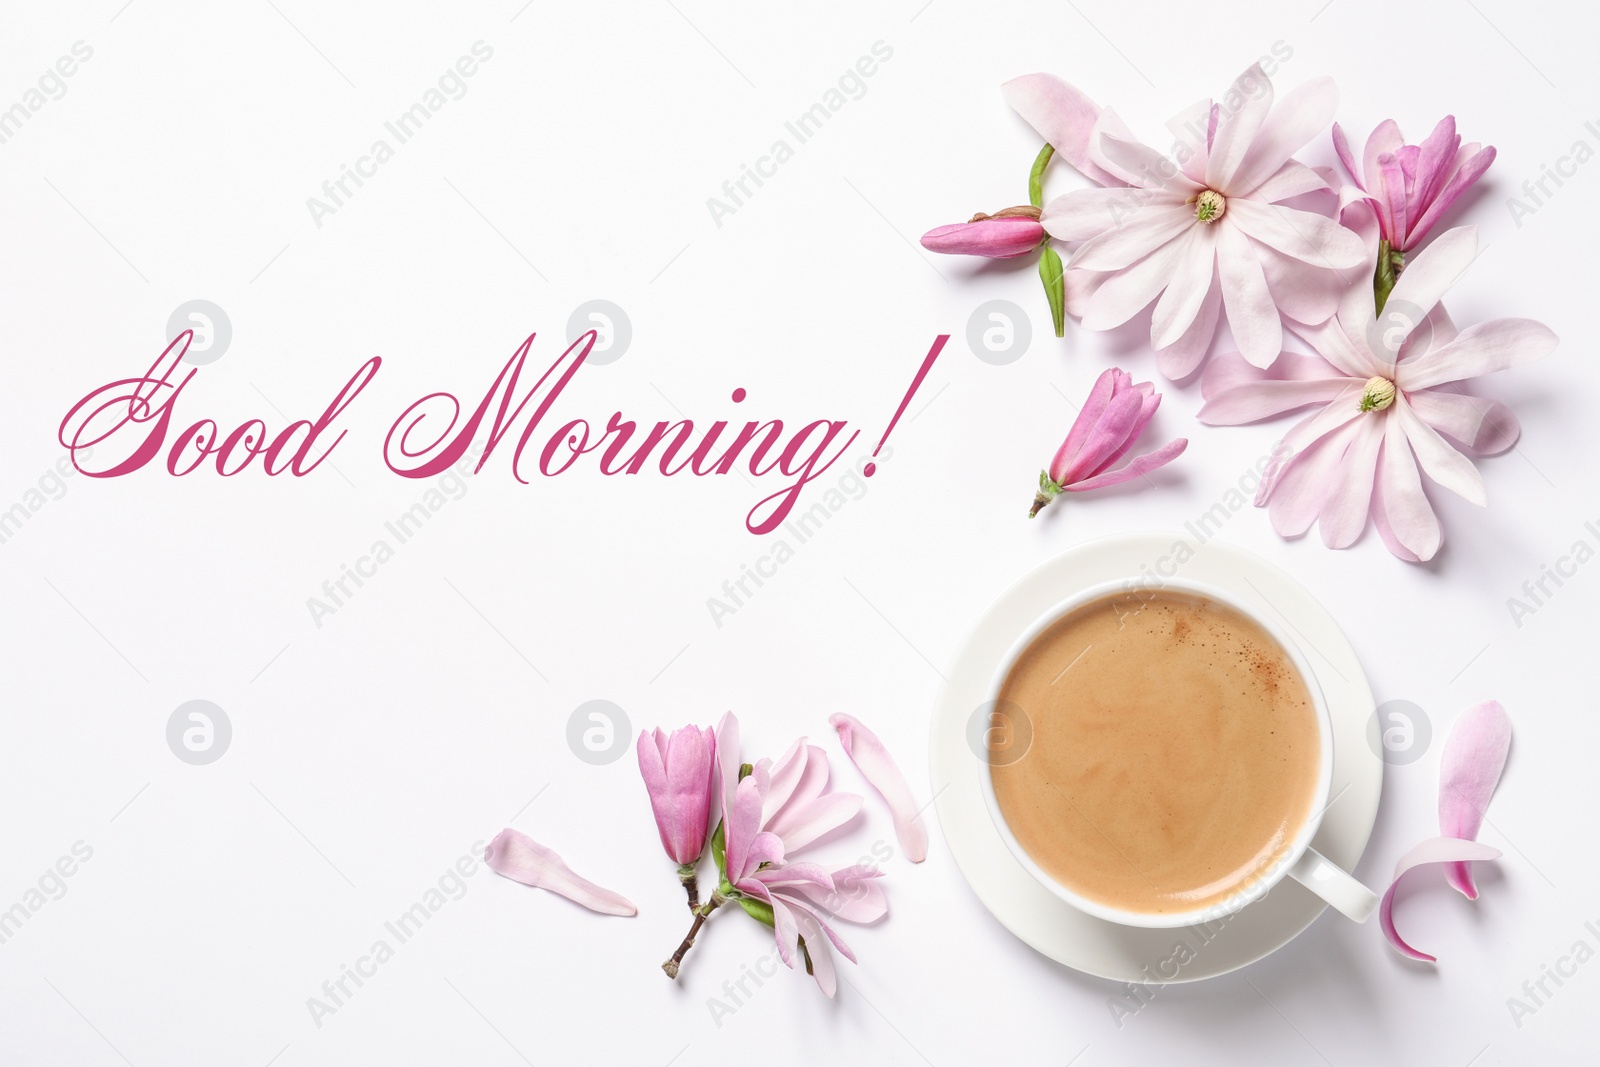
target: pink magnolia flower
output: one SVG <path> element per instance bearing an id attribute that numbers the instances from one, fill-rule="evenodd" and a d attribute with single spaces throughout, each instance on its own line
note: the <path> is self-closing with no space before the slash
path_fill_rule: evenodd
<path id="1" fill-rule="evenodd" d="M 1171 461 L 1185 450 L 1188 440 L 1179 438 L 1134 459 L 1120 469 L 1111 469 L 1132 447 L 1148 425 L 1160 405 L 1161 397 L 1150 382 L 1135 384 L 1127 373 L 1113 367 L 1101 374 L 1047 470 L 1041 471 L 1039 488 L 1030 511 L 1031 518 L 1063 491 L 1078 492 L 1117 484 L 1145 474 Z"/>
<path id="2" fill-rule="evenodd" d="M 1381 319 L 1375 317 L 1372 293 L 1363 283 L 1349 287 L 1334 318 L 1317 326 L 1294 326 L 1317 354 L 1283 353 L 1264 375 L 1235 354 L 1212 362 L 1201 385 L 1205 401 L 1198 419 L 1213 426 L 1250 423 L 1305 407 L 1318 406 L 1280 441 L 1258 487 L 1255 504 L 1267 506 L 1275 529 L 1285 538 L 1303 534 L 1316 522 L 1328 547 L 1345 548 L 1360 536 L 1370 514 L 1389 551 L 1408 562 L 1432 559 L 1443 536 L 1418 472 L 1478 505 L 1487 503 L 1483 481 L 1469 456 L 1498 454 L 1513 446 L 1520 432 L 1516 418 L 1504 404 L 1466 393 L 1457 384 L 1480 375 L 1517 366 L 1550 353 L 1558 341 L 1548 327 L 1527 319 L 1497 319 L 1457 331 L 1439 300 L 1477 255 L 1476 230 L 1469 227 L 1449 231 L 1427 246 L 1399 276 Z M 1372 263 L 1377 251 L 1377 225 L 1370 212 L 1358 209 Z"/>
<path id="3" fill-rule="evenodd" d="M 713 789 L 716 780 L 715 735 L 711 728 L 689 726 L 673 731 L 669 738 L 661 729 L 641 732 L 636 748 L 641 775 L 645 783 L 663 847 L 671 860 L 681 866 L 692 866 L 703 853 L 707 836 Z"/>
<path id="4" fill-rule="evenodd" d="M 1463 145 L 1453 116 L 1445 116 L 1421 145 L 1405 145 L 1400 129 L 1392 119 L 1381 123 L 1368 138 L 1361 163 L 1356 160 L 1344 131 L 1336 122 L 1332 127 L 1333 145 L 1344 167 L 1375 208 L 1382 238 L 1395 252 L 1413 252 L 1453 204 L 1482 176 L 1496 156 L 1496 149 L 1473 143 Z"/>
<path id="5" fill-rule="evenodd" d="M 1223 311 L 1246 359 L 1259 366 L 1269 365 L 1281 349 L 1281 313 L 1301 322 L 1322 322 L 1333 313 L 1349 272 L 1363 260 L 1361 241 L 1331 218 L 1290 204 L 1303 194 L 1332 191 L 1325 176 L 1290 157 L 1331 121 L 1338 95 L 1330 79 L 1313 80 L 1288 94 L 1275 106 L 1271 83 L 1258 64 L 1241 73 L 1221 102 L 1202 100 L 1167 123 L 1176 140 L 1171 158 L 1138 142 L 1111 110 L 1100 110 L 1077 90 L 1045 74 L 1019 78 L 1005 85 L 1006 100 L 1072 164 L 1105 188 L 1071 191 L 1046 204 L 1041 221 L 1051 236 L 1076 245 L 1069 262 L 1067 301 L 1087 329 L 1106 330 L 1122 325 L 1154 303 L 1150 337 L 1164 375 L 1180 379 L 1194 372 L 1206 355 Z"/>
<path id="6" fill-rule="evenodd" d="M 930 231 L 921 238 L 921 244 L 930 251 L 948 254 L 961 254 L 995 258 L 1013 258 L 1033 252 L 1047 236 L 1039 221 L 1039 208 L 1019 207 L 1006 209 L 992 216 L 983 214 L 975 215 L 969 222 L 942 226 Z"/>
<path id="7" fill-rule="evenodd" d="M 860 795 L 827 792 L 829 770 L 826 752 L 799 739 L 778 761 L 760 760 L 743 780 L 738 780 L 737 723 L 730 714 L 719 728 L 718 747 L 724 782 L 723 825 L 726 879 L 737 894 L 768 907 L 779 956 L 788 967 L 795 967 L 802 938 L 804 958 L 822 991 L 831 998 L 837 985 L 830 945 L 853 963 L 856 956 L 828 923 L 829 918 L 861 923 L 876 921 L 888 911 L 885 895 L 875 881 L 882 873 L 868 866 L 854 865 L 831 871 L 815 863 L 793 861 L 791 855 L 851 820 L 862 806 Z"/>

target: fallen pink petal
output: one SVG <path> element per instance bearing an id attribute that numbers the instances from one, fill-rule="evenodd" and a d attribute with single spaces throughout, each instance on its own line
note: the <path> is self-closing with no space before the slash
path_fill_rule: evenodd
<path id="1" fill-rule="evenodd" d="M 897 838 L 907 858 L 918 864 L 926 859 L 928 844 L 928 831 L 919 814 L 920 810 L 909 786 L 886 747 L 875 734 L 850 715 L 839 713 L 831 716 L 829 722 L 836 730 L 841 746 L 866 780 L 880 795 L 888 806 L 894 823 Z"/>
<path id="2" fill-rule="evenodd" d="M 1179 456 L 1187 446 L 1187 439 L 1178 438 L 1117 468 L 1116 464 L 1132 449 L 1158 410 L 1162 398 L 1150 382 L 1135 384 L 1129 375 L 1115 367 L 1101 374 L 1048 468 L 1040 473 L 1039 487 L 1029 514 L 1032 518 L 1062 492 L 1079 492 L 1119 484 L 1157 469 Z"/>
<path id="3" fill-rule="evenodd" d="M 1439 808 L 1440 833 L 1448 837 L 1474 841 L 1501 774 L 1508 754 L 1511 736 L 1511 724 L 1505 709 L 1496 701 L 1490 700 L 1469 709 L 1454 726 L 1446 743 L 1441 762 Z M 1469 862 L 1459 861 L 1446 866 L 1446 881 L 1469 899 L 1476 899 L 1478 894 Z"/>
<path id="4" fill-rule="evenodd" d="M 638 909 L 625 898 L 574 873 L 557 853 L 520 832 L 508 827 L 502 830 L 487 846 L 484 859 L 490 869 L 503 876 L 530 886 L 547 890 L 575 902 L 592 911 L 611 915 L 634 916 Z"/>
<path id="5" fill-rule="evenodd" d="M 1382 930 L 1392 946 L 1411 959 L 1436 963 L 1436 957 L 1416 949 L 1403 939 L 1396 928 L 1393 919 L 1394 898 L 1402 877 L 1409 871 L 1419 866 L 1468 862 L 1476 860 L 1493 860 L 1502 856 L 1499 850 L 1477 842 L 1445 837 L 1427 839 L 1405 854 L 1396 865 L 1392 881 L 1380 902 L 1379 913 Z"/>

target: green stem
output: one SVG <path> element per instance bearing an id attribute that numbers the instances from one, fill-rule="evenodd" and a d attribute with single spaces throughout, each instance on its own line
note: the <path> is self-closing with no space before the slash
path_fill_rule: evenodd
<path id="1" fill-rule="evenodd" d="M 1035 207 L 1042 207 L 1042 186 L 1044 172 L 1054 153 L 1053 145 L 1046 143 L 1036 158 L 1030 171 L 1028 184 L 1029 190 L 1029 203 Z"/>

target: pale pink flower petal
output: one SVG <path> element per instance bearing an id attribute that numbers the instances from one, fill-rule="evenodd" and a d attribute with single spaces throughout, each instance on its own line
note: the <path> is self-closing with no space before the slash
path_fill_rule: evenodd
<path id="1" fill-rule="evenodd" d="M 1180 340 L 1191 328 L 1211 290 L 1211 282 L 1215 274 L 1215 237 L 1212 230 L 1191 228 L 1186 247 L 1178 258 L 1167 285 L 1156 305 L 1152 321 L 1152 345 L 1160 350 Z"/>
<path id="2" fill-rule="evenodd" d="M 1214 373 L 1225 362 L 1250 367 L 1238 354 L 1230 353 L 1213 361 L 1205 389 L 1206 400 L 1195 417 L 1207 425 L 1239 425 L 1277 416 L 1313 404 L 1328 404 L 1351 389 L 1350 379 L 1338 375 L 1323 361 L 1293 353 L 1284 353 L 1269 368 L 1270 377 L 1246 377 L 1237 373 Z M 1237 379 L 1224 387 L 1221 383 L 1230 377 Z"/>
<path id="3" fill-rule="evenodd" d="M 1367 251 L 1359 235 L 1335 221 L 1325 216 L 1276 204 L 1268 204 L 1244 198 L 1229 200 L 1227 219 L 1253 239 L 1292 257 L 1323 268 L 1351 270 L 1364 263 Z"/>
<path id="4" fill-rule="evenodd" d="M 1222 306 L 1220 283 L 1213 265 L 1212 276 L 1203 302 L 1194 320 L 1183 336 L 1169 346 L 1157 351 L 1158 368 L 1164 377 L 1176 381 L 1186 379 L 1198 369 L 1211 348 Z"/>
<path id="5" fill-rule="evenodd" d="M 1463 330 L 1449 343 L 1432 347 L 1414 358 L 1403 360 L 1397 367 L 1396 382 L 1405 390 L 1423 389 L 1519 366 L 1550 354 L 1558 344 L 1557 336 L 1546 326 L 1530 319 L 1506 318 L 1475 324 Z M 1426 256 L 1450 235 L 1445 234 L 1418 257 Z M 1411 273 L 1409 268 L 1402 275 L 1402 280 Z"/>
<path id="6" fill-rule="evenodd" d="M 1487 492 L 1482 477 L 1470 459 L 1450 446 L 1438 433 L 1419 418 L 1403 395 L 1397 396 L 1389 416 L 1398 419 L 1422 470 L 1429 478 L 1481 507 L 1487 505 Z"/>
<path id="7" fill-rule="evenodd" d="M 1502 853 L 1497 849 L 1476 842 L 1447 837 L 1438 837 L 1424 841 L 1403 856 L 1396 866 L 1391 884 L 1381 899 L 1379 910 L 1380 924 L 1385 935 L 1393 947 L 1410 958 L 1422 961 L 1435 962 L 1437 958 L 1413 947 L 1404 941 L 1395 926 L 1393 919 L 1394 898 L 1401 879 L 1408 871 L 1423 865 L 1460 863 L 1475 860 L 1492 860 L 1500 857 Z"/>
<path id="8" fill-rule="evenodd" d="M 1125 186 L 1074 190 L 1053 198 L 1043 207 L 1040 223 L 1049 234 L 1059 240 L 1075 242 L 1086 241 L 1110 230 L 1122 222 L 1132 218 L 1139 209 Z"/>
<path id="9" fill-rule="evenodd" d="M 1125 482 L 1144 475 L 1172 461 L 1184 452 L 1188 443 L 1187 439 L 1177 438 L 1151 452 L 1136 457 L 1120 468 L 1102 473 L 1081 481 L 1064 486 L 1066 491 L 1079 492 L 1108 487 Z"/>
<path id="10" fill-rule="evenodd" d="M 1385 311 L 1386 316 L 1393 316 L 1397 310 L 1420 321 L 1438 302 L 1443 295 L 1465 272 L 1477 256 L 1478 245 L 1476 227 L 1468 226 L 1451 230 L 1437 238 L 1422 251 L 1410 258 L 1389 296 Z"/>
<path id="11" fill-rule="evenodd" d="M 1373 504 L 1374 522 L 1391 553 L 1412 562 L 1426 561 L 1433 558 L 1441 544 L 1441 527 L 1422 486 L 1421 478 L 1404 433 L 1395 419 L 1385 420 L 1385 439 L 1379 462 Z"/>
<path id="12" fill-rule="evenodd" d="M 1258 243 L 1255 249 L 1273 298 L 1282 316 L 1297 323 L 1321 323 L 1332 317 L 1338 307 L 1346 285 L 1337 274 Z"/>
<path id="13" fill-rule="evenodd" d="M 1328 180 L 1317 170 L 1292 159 L 1287 161 L 1272 175 L 1255 188 L 1252 198 L 1269 204 L 1273 204 L 1308 193 L 1330 191 Z"/>
<path id="14" fill-rule="evenodd" d="M 1407 399 L 1418 416 L 1443 435 L 1458 443 L 1474 455 L 1487 456 L 1500 454 L 1514 445 L 1520 434 L 1520 425 L 1514 413 L 1500 401 L 1469 394 L 1435 389 L 1408 392 Z"/>
<path id="15" fill-rule="evenodd" d="M 1212 143 L 1206 170 L 1205 185 L 1213 189 L 1228 190 L 1236 172 L 1248 153 L 1257 134 L 1272 108 L 1273 90 L 1271 82 L 1258 63 L 1246 69 L 1233 83 L 1222 99 L 1242 101 L 1236 109 L 1220 116 Z"/>
<path id="16" fill-rule="evenodd" d="M 1179 265 L 1193 252 L 1195 236 L 1191 230 L 1164 244 L 1127 269 L 1109 273 L 1087 303 L 1082 321 L 1084 328 L 1096 330 L 1110 329 L 1122 325 L 1147 306 L 1168 286 Z"/>
<path id="17" fill-rule="evenodd" d="M 841 746 L 867 781 L 880 795 L 889 807 L 897 838 L 905 855 L 914 863 L 925 861 L 928 845 L 928 832 L 910 788 L 891 755 L 878 737 L 851 715 L 837 713 L 829 717 L 829 722 L 836 730 Z"/>
<path id="18" fill-rule="evenodd" d="M 1347 548 L 1354 543 L 1366 526 L 1372 498 L 1380 447 L 1383 441 L 1386 420 L 1368 419 L 1357 422 L 1357 432 L 1342 462 L 1338 479 L 1328 496 L 1319 518 L 1319 531 L 1326 546 L 1333 549 Z"/>
<path id="19" fill-rule="evenodd" d="M 1337 109 L 1339 94 L 1332 78 L 1322 77 L 1301 84 L 1280 99 L 1262 123 L 1238 171 L 1228 183 L 1230 191 L 1237 195 L 1256 190 L 1297 152 L 1329 125 Z"/>
<path id="20" fill-rule="evenodd" d="M 1441 834 L 1449 837 L 1475 839 L 1507 758 L 1511 737 L 1511 723 L 1500 703 L 1490 700 L 1477 705 L 1465 712 L 1452 729 L 1441 759 L 1439 813 Z M 1468 861 L 1455 861 L 1446 867 L 1446 880 L 1470 900 L 1478 896 Z"/>
<path id="21" fill-rule="evenodd" d="M 1360 426 L 1352 421 L 1323 436 L 1300 451 L 1287 461 L 1273 484 L 1268 505 L 1270 519 L 1275 530 L 1283 537 L 1296 537 L 1308 531 L 1337 483 L 1346 453 Z"/>
<path id="22" fill-rule="evenodd" d="M 502 830 L 487 846 L 484 859 L 487 866 L 496 873 L 527 885 L 548 890 L 599 913 L 624 916 L 637 914 L 637 908 L 621 895 L 597 885 L 572 872 L 557 853 L 516 830 L 508 828 Z"/>
<path id="23" fill-rule="evenodd" d="M 1123 184 L 1089 160 L 1089 145 L 1102 109 L 1078 89 L 1051 74 L 1038 73 L 1015 78 L 1001 86 L 1003 98 L 1043 139 L 1054 147 L 1056 154 L 1086 176 L 1104 185 Z"/>
<path id="24" fill-rule="evenodd" d="M 1270 365 L 1282 349 L 1282 332 L 1280 319 L 1262 270 L 1247 237 L 1239 227 L 1228 225 L 1221 230 L 1218 241 L 1218 265 L 1222 294 L 1230 328 L 1241 352 L 1250 363 L 1263 368 Z"/>
<path id="25" fill-rule="evenodd" d="M 1071 259 L 1075 267 L 1086 270 L 1109 271 L 1125 268 L 1193 228 L 1193 211 L 1176 196 L 1154 194 L 1151 201 L 1112 227 L 1083 244 Z"/>

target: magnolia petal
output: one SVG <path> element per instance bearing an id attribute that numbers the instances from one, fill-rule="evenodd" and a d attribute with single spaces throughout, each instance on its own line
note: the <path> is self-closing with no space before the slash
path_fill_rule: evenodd
<path id="1" fill-rule="evenodd" d="M 1520 425 L 1514 413 L 1499 401 L 1470 394 L 1436 389 L 1408 392 L 1407 399 L 1418 416 L 1443 435 L 1462 445 L 1474 455 L 1484 456 L 1500 454 L 1514 445 L 1520 435 Z"/>
<path id="2" fill-rule="evenodd" d="M 1122 483 L 1144 475 L 1162 466 L 1181 455 L 1188 443 L 1187 439 L 1178 438 L 1149 453 L 1136 457 L 1123 467 L 1102 473 L 1082 481 L 1064 487 L 1067 491 L 1078 492 L 1101 488 Z"/>
<path id="3" fill-rule="evenodd" d="M 1341 468 L 1350 445 L 1361 425 L 1346 423 L 1303 449 L 1286 461 L 1271 486 L 1268 509 L 1273 528 L 1283 537 L 1296 537 L 1304 534 L 1316 520 L 1330 494 L 1340 482 Z"/>
<path id="4" fill-rule="evenodd" d="M 1103 271 L 1122 270 L 1198 225 L 1192 213 L 1175 197 L 1158 195 L 1123 218 L 1116 225 L 1083 244 L 1071 257 L 1072 265 L 1080 269 Z"/>
<path id="5" fill-rule="evenodd" d="M 831 793 L 800 804 L 791 802 L 766 829 L 781 838 L 786 855 L 804 848 L 819 838 L 848 823 L 861 809 L 862 799 L 859 795 L 846 793 Z"/>
<path id="6" fill-rule="evenodd" d="M 1318 169 L 1310 167 L 1291 159 L 1282 164 L 1279 170 L 1258 185 L 1251 195 L 1252 199 L 1269 204 L 1274 204 L 1306 193 L 1332 191 L 1327 177 Z"/>
<path id="7" fill-rule="evenodd" d="M 1511 739 L 1511 723 L 1505 710 L 1498 702 L 1490 700 L 1477 705 L 1465 712 L 1452 728 L 1441 759 L 1439 813 L 1441 835 L 1473 841 L 1476 837 L 1487 807 L 1503 770 Z M 1476 899 L 1477 893 L 1469 862 L 1453 861 L 1446 868 L 1446 880 L 1469 899 Z"/>
<path id="8" fill-rule="evenodd" d="M 1319 530 L 1325 545 L 1332 549 L 1347 548 L 1356 541 L 1366 526 L 1372 498 L 1380 448 L 1384 438 L 1384 427 L 1389 419 L 1369 417 L 1357 422 L 1358 430 L 1340 467 L 1339 480 L 1332 488 L 1320 513 Z"/>
<path id="9" fill-rule="evenodd" d="M 1293 330 L 1310 344 L 1317 354 L 1350 378 L 1362 381 L 1389 369 L 1386 364 L 1378 360 L 1365 343 L 1356 344 L 1349 335 L 1345 318 L 1345 308 L 1342 304 L 1335 318 L 1315 325 L 1296 322 L 1291 324 Z M 1364 298 L 1370 308 L 1373 299 L 1369 295 Z M 1366 288 L 1363 283 L 1352 287 L 1356 289 Z"/>
<path id="10" fill-rule="evenodd" d="M 624 916 L 634 916 L 637 908 L 621 895 L 597 885 L 574 873 L 554 851 L 514 829 L 505 828 L 487 846 L 484 858 L 486 866 L 501 875 L 524 884 L 551 891 L 595 912 Z"/>
<path id="11" fill-rule="evenodd" d="M 1241 352 L 1249 362 L 1258 367 L 1268 367 L 1282 350 L 1281 322 L 1259 261 L 1248 237 L 1235 225 L 1229 224 L 1225 215 L 1218 238 L 1217 261 L 1223 300 L 1230 328 Z"/>
<path id="12" fill-rule="evenodd" d="M 1213 103 L 1209 98 L 1197 102 L 1171 118 L 1166 123 L 1167 128 L 1174 138 L 1175 154 L 1184 175 L 1196 183 L 1203 184 L 1206 163 L 1209 153 L 1210 124 L 1213 111 Z"/>
<path id="13" fill-rule="evenodd" d="M 1132 184 L 1151 191 L 1160 191 L 1183 198 L 1188 197 L 1201 187 L 1185 176 L 1176 163 L 1132 137 L 1115 134 L 1102 128 L 1102 132 L 1091 146 L 1091 158 L 1104 168 L 1123 176 Z"/>
<path id="14" fill-rule="evenodd" d="M 1066 486 L 1100 473 L 1116 451 L 1126 443 L 1138 422 L 1144 403 L 1144 396 L 1137 390 L 1129 388 L 1114 396 L 1078 453 L 1064 470 L 1051 472 L 1052 477 L 1059 485 Z"/>
<path id="15" fill-rule="evenodd" d="M 1071 191 L 1051 199 L 1044 207 L 1039 221 L 1049 234 L 1059 240 L 1071 242 L 1087 241 L 1109 231 L 1135 216 L 1141 207 L 1149 202 L 1149 194 L 1141 190 L 1132 190 L 1122 185 L 1103 188 L 1088 188 Z"/>
<path id="16" fill-rule="evenodd" d="M 724 820 L 733 801 L 740 768 L 739 729 L 737 717 L 731 712 L 726 712 L 715 729 L 715 750 L 720 780 L 717 804 L 722 810 Z"/>
<path id="17" fill-rule="evenodd" d="M 1408 243 L 1412 248 L 1422 240 L 1466 190 L 1480 178 L 1496 157 L 1496 150 L 1491 146 L 1473 154 L 1453 175 L 1417 221 L 1412 225 Z"/>
<path id="18" fill-rule="evenodd" d="M 1215 272 L 1215 239 L 1208 227 L 1194 227 L 1181 239 L 1186 246 L 1176 261 L 1176 267 L 1153 312 L 1151 331 L 1151 345 L 1158 349 L 1170 346 L 1184 336 L 1201 309 L 1208 295 Z"/>
<path id="19" fill-rule="evenodd" d="M 1236 352 L 1220 353 L 1211 363 L 1201 381 L 1201 396 L 1206 399 L 1237 386 L 1253 384 L 1264 380 L 1289 381 L 1337 380 L 1346 385 L 1353 384 L 1349 377 L 1318 356 L 1286 351 L 1266 369 L 1256 368 Z"/>
<path id="20" fill-rule="evenodd" d="M 1332 402 L 1350 388 L 1350 380 L 1342 377 L 1280 379 L 1261 378 L 1216 391 L 1209 395 L 1196 416 L 1199 421 L 1208 425 L 1241 425 L 1273 417 L 1314 404 Z M 1285 352 L 1274 365 L 1311 363 L 1311 358 Z"/>
<path id="21" fill-rule="evenodd" d="M 1291 156 L 1329 125 L 1337 109 L 1339 93 L 1332 78 L 1318 77 L 1298 86 L 1280 99 L 1263 121 L 1238 170 L 1228 184 L 1229 195 L 1241 195 L 1255 190 L 1289 160 Z"/>
<path id="22" fill-rule="evenodd" d="M 893 820 L 897 839 L 907 857 L 915 864 L 927 859 L 928 835 L 926 826 L 919 816 L 920 809 L 906 780 L 887 749 L 876 735 L 852 716 L 840 712 L 829 717 L 829 722 L 836 730 L 841 746 L 865 779 L 880 795 L 888 806 Z"/>
<path id="23" fill-rule="evenodd" d="M 1411 959 L 1436 963 L 1436 957 L 1422 952 L 1405 942 L 1396 929 L 1393 919 L 1394 898 L 1401 879 L 1409 871 L 1422 865 L 1455 863 L 1476 860 L 1490 860 L 1500 858 L 1500 850 L 1475 842 L 1446 837 L 1439 837 L 1424 841 L 1404 855 L 1397 864 L 1391 884 L 1381 899 L 1379 910 L 1380 924 L 1386 937 L 1395 949 Z"/>
<path id="24" fill-rule="evenodd" d="M 1336 153 L 1342 164 L 1357 188 L 1362 188 L 1363 177 L 1355 159 L 1346 135 L 1338 123 L 1334 122 L 1332 126 L 1332 139 Z"/>
<path id="25" fill-rule="evenodd" d="M 811 963 L 812 973 L 817 985 L 825 995 L 831 998 L 835 995 L 837 987 L 837 977 L 823 924 L 813 915 L 797 906 L 793 909 L 800 936 L 805 940 L 806 951 Z"/>
<path id="26" fill-rule="evenodd" d="M 1404 144 L 1403 136 L 1397 124 L 1392 120 L 1386 120 L 1374 129 L 1364 148 L 1362 176 L 1369 191 L 1374 191 L 1380 165 L 1378 161 L 1380 156 L 1397 152 Z"/>
<path id="27" fill-rule="evenodd" d="M 1550 354 L 1558 345 L 1558 338 L 1547 326 L 1534 320 L 1518 318 L 1502 318 L 1472 325 L 1461 331 L 1452 342 L 1432 348 L 1399 364 L 1396 381 L 1405 391 L 1423 389 L 1519 366 Z"/>
<path id="28" fill-rule="evenodd" d="M 1257 241 L 1289 256 L 1328 270 L 1352 270 L 1362 264 L 1366 255 L 1365 246 L 1359 234 L 1326 216 L 1281 205 L 1263 203 L 1250 199 L 1229 200 L 1227 214 L 1241 230 Z"/>
<path id="29" fill-rule="evenodd" d="M 1442 537 L 1440 524 L 1426 496 L 1410 446 L 1397 419 L 1386 419 L 1383 448 L 1379 459 L 1372 509 L 1375 526 L 1392 554 L 1411 563 L 1431 560 L 1440 546 Z"/>
<path id="30" fill-rule="evenodd" d="M 1110 368 L 1099 375 L 1062 444 L 1051 461 L 1049 469 L 1052 479 L 1060 481 L 1059 475 L 1066 470 L 1084 446 L 1104 412 L 1117 392 L 1124 378 L 1131 384 L 1131 378 L 1117 368 Z"/>
<path id="31" fill-rule="evenodd" d="M 1207 164 L 1205 186 L 1226 192 L 1272 107 L 1273 91 L 1271 83 L 1258 63 L 1248 68 L 1237 77 L 1223 97 L 1224 101 L 1239 100 L 1239 105 L 1233 111 L 1220 115 Z"/>
<path id="32" fill-rule="evenodd" d="M 1387 319 L 1399 314 L 1417 323 L 1436 305 L 1443 295 L 1465 272 L 1476 257 L 1478 248 L 1476 226 L 1466 226 L 1447 231 L 1409 259 L 1390 294 L 1384 313 Z M 1419 383 L 1418 388 L 1433 383 Z"/>
<path id="33" fill-rule="evenodd" d="M 1329 319 L 1337 309 L 1347 284 L 1338 272 L 1330 271 L 1287 255 L 1271 247 L 1257 243 L 1255 249 L 1270 291 L 1282 315 L 1291 320 L 1302 323 L 1321 323 Z"/>
<path id="34" fill-rule="evenodd" d="M 1175 381 L 1185 379 L 1192 375 L 1204 360 L 1214 339 L 1222 305 L 1221 290 L 1213 262 L 1209 287 L 1193 322 L 1180 338 L 1169 346 L 1157 349 L 1158 368 L 1163 376 Z"/>
<path id="35" fill-rule="evenodd" d="M 1081 323 L 1086 329 L 1097 330 L 1112 329 L 1125 323 L 1154 300 L 1169 283 L 1179 263 L 1190 247 L 1186 241 L 1181 238 L 1168 242 L 1130 267 L 1107 275 L 1105 280 L 1088 301 Z"/>
<path id="36" fill-rule="evenodd" d="M 1432 480 L 1480 506 L 1487 505 L 1486 489 L 1481 475 L 1469 458 L 1454 448 L 1435 431 L 1418 417 L 1403 394 L 1397 396 L 1389 414 L 1398 419 L 1421 468 Z"/>
<path id="37" fill-rule="evenodd" d="M 821 908 L 839 919 L 857 923 L 870 923 L 882 918 L 888 911 L 887 897 L 878 882 L 882 872 L 873 868 L 857 865 L 832 872 L 833 890 L 825 893 L 815 882 L 797 884 L 794 889 Z"/>
<path id="38" fill-rule="evenodd" d="M 1101 109 L 1077 88 L 1050 74 L 1038 73 L 1015 78 L 1001 86 L 1002 95 L 1006 102 L 1055 149 L 1056 154 L 1091 179 L 1105 185 L 1125 184 L 1089 161 L 1089 146 Z"/>

